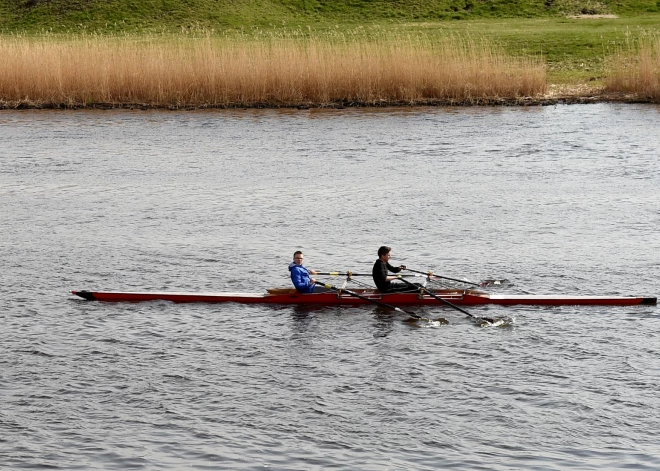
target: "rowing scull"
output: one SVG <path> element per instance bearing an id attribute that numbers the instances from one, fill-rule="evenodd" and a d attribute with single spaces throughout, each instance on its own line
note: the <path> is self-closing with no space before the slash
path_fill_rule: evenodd
<path id="1" fill-rule="evenodd" d="M 176 303 L 225 303 L 260 304 L 325 305 L 356 305 L 369 304 L 369 300 L 359 298 L 340 292 L 301 294 L 292 289 L 270 289 L 265 293 L 234 293 L 154 292 L 94 291 L 71 291 L 75 295 L 88 300 L 115 302 L 169 301 Z M 492 294 L 476 290 L 436 289 L 433 294 L 454 304 L 465 306 L 494 305 L 521 305 L 554 306 L 580 305 L 609 306 L 657 305 L 657 297 L 612 296 L 546 295 Z M 391 293 L 385 294 L 373 289 L 354 289 L 353 291 L 366 298 L 387 303 L 393 306 L 412 306 L 443 305 L 440 301 L 429 295 L 416 292 L 410 293 Z"/>

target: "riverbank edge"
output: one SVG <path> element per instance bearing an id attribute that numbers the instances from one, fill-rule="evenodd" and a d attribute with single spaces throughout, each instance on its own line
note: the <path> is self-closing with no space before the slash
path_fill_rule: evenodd
<path id="1" fill-rule="evenodd" d="M 98 102 L 78 103 L 36 102 L 27 100 L 15 101 L 0 101 L 0 110 L 121 110 L 168 110 L 177 111 L 215 109 L 332 109 L 359 108 L 412 107 L 426 106 L 435 107 L 507 106 L 514 107 L 543 106 L 606 103 L 612 102 L 634 104 L 653 104 L 657 102 L 652 99 L 635 94 L 612 93 L 600 91 L 593 93 L 551 93 L 535 97 L 497 98 L 477 98 L 465 100 L 437 99 L 428 100 L 398 101 L 383 100 L 375 101 L 341 101 L 325 103 L 266 103 L 190 104 L 175 104 L 111 103 Z"/>

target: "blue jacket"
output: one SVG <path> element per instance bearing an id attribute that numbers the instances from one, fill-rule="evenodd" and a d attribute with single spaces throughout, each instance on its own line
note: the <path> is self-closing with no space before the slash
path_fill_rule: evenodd
<path id="1" fill-rule="evenodd" d="M 298 265 L 293 261 L 288 268 L 291 273 L 291 279 L 297 291 L 301 293 L 313 293 L 315 284 L 311 283 L 311 279 L 309 270 L 302 265 Z"/>

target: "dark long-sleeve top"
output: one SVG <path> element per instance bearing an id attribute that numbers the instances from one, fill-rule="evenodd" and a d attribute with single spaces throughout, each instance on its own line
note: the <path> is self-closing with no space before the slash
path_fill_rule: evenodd
<path id="1" fill-rule="evenodd" d="M 391 281 L 387 281 L 386 279 L 388 275 L 388 270 L 394 273 L 397 273 L 401 271 L 401 268 L 392 266 L 388 263 L 383 262 L 379 259 L 377 259 L 373 267 L 372 272 L 373 279 L 379 291 L 385 293 L 390 289 L 391 285 Z"/>

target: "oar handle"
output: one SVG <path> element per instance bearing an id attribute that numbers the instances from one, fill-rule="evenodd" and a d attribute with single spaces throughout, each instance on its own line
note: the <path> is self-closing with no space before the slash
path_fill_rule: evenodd
<path id="1" fill-rule="evenodd" d="M 409 268 L 405 268 L 405 270 L 426 275 L 426 276 L 436 278 L 454 281 L 471 285 L 476 286 L 481 286 L 480 284 L 468 281 L 434 274 L 431 270 L 426 272 Z"/>

